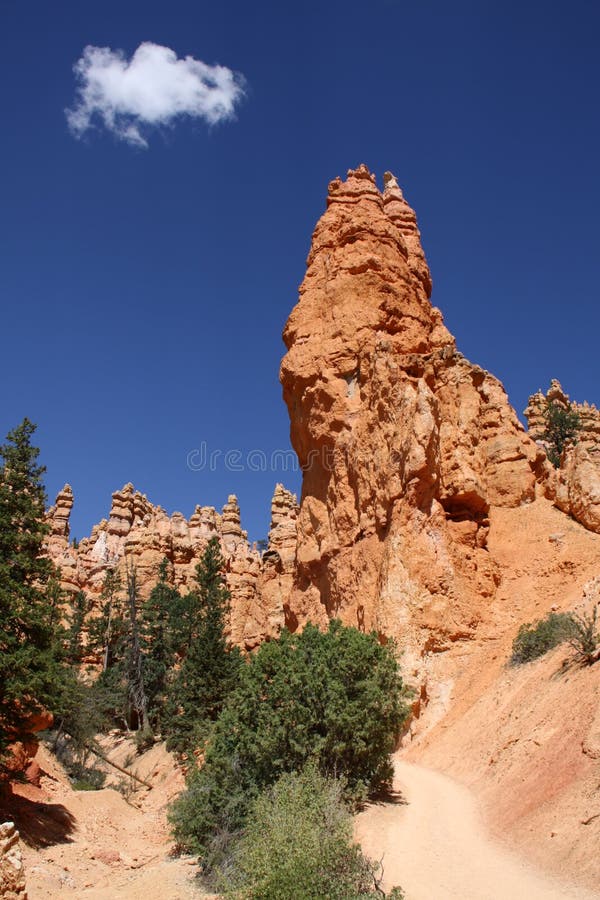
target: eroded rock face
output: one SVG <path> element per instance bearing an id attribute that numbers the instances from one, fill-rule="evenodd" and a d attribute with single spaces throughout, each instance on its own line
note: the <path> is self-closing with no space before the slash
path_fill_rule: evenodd
<path id="1" fill-rule="evenodd" d="M 62 553 L 64 548 L 68 545 L 70 531 L 69 520 L 74 501 L 72 487 L 67 483 L 58 494 L 56 498 L 54 506 L 50 507 L 46 514 L 47 521 L 50 527 L 50 533 L 47 540 L 50 550 L 51 555 Z"/>
<path id="2" fill-rule="evenodd" d="M 600 411 L 593 404 L 572 402 L 557 380 L 553 379 L 545 396 L 540 390 L 530 397 L 525 412 L 528 421 L 529 433 L 541 446 L 545 446 L 543 439 L 546 425 L 544 414 L 549 401 L 579 414 L 580 428 L 575 445 L 566 447 L 562 455 L 559 468 L 553 474 L 551 495 L 559 509 L 572 516 L 589 530 L 600 533 Z"/>
<path id="3" fill-rule="evenodd" d="M 261 572 L 258 589 L 264 616 L 264 632 L 269 636 L 277 634 L 285 624 L 293 630 L 296 621 L 290 618 L 289 600 L 296 570 L 296 553 L 298 505 L 296 495 L 285 489 L 282 484 L 276 484 L 271 506 L 271 525 L 268 537 L 268 547 L 261 560 Z"/>
<path id="4" fill-rule="evenodd" d="M 53 726 L 54 718 L 53 713 L 41 707 L 38 711 L 25 714 L 21 718 L 20 739 L 11 741 L 8 745 L 3 760 L 3 772 L 0 776 L 0 783 L 5 780 L 20 777 L 23 773 L 27 773 L 37 752 L 39 745 L 36 734 Z M 18 737 L 13 732 L 13 737 Z"/>
<path id="5" fill-rule="evenodd" d="M 431 282 L 414 215 L 392 175 L 387 174 L 383 194 L 365 165 L 329 185 L 328 208 L 316 226 L 299 300 L 285 327 L 284 338 L 288 351 L 281 365 L 281 381 L 290 416 L 292 442 L 304 471 L 298 523 L 297 568 L 289 604 L 289 619 L 324 621 L 335 614 L 348 623 L 394 636 L 413 631 L 438 649 L 472 631 L 483 613 L 481 601 L 494 595 L 498 574 L 486 548 L 490 506 L 515 506 L 533 500 L 546 465 L 545 455 L 524 432 L 498 380 L 460 355 L 439 311 L 430 302 Z"/>
<path id="6" fill-rule="evenodd" d="M 284 606 L 291 582 L 295 556 L 295 519 L 297 508 L 295 498 L 280 485 L 276 487 L 273 501 L 269 551 L 261 556 L 258 550 L 249 544 L 247 533 L 242 530 L 239 504 L 235 495 L 230 495 L 220 515 L 213 507 L 198 506 L 188 521 L 179 511 L 169 515 L 159 506 L 155 506 L 130 483 L 113 494 L 109 517 L 93 527 L 91 535 L 75 546 L 69 539 L 69 517 L 73 503 L 73 493 L 68 484 L 59 494 L 55 504 L 46 514 L 52 530 L 47 542 L 49 555 L 60 568 L 63 587 L 73 593 L 82 589 L 92 601 L 92 608 L 97 605 L 107 569 L 115 568 L 124 575 L 127 562 L 136 567 L 141 597 L 146 599 L 157 580 L 158 567 L 165 557 L 171 562 L 175 585 L 181 589 L 191 586 L 197 565 L 210 538 L 218 536 L 226 563 L 226 580 L 231 593 L 230 637 L 237 644 L 250 650 L 263 640 L 278 633 L 284 621 Z M 280 563 L 274 567 L 274 556 L 278 556 Z"/>
<path id="7" fill-rule="evenodd" d="M 20 836 L 13 822 L 6 822 L 0 825 L 0 897 L 4 900 L 27 900 L 25 873 L 19 845 Z"/>
<path id="8" fill-rule="evenodd" d="M 600 533 L 600 443 L 590 446 L 582 442 L 567 451 L 562 458 L 557 481 L 555 505 L 564 512 L 571 515 L 589 530 Z"/>

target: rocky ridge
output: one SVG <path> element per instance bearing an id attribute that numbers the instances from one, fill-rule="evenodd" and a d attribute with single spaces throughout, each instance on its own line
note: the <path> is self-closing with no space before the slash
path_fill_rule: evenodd
<path id="1" fill-rule="evenodd" d="M 197 506 L 189 520 L 177 511 L 169 515 L 162 507 L 154 505 L 131 484 L 127 484 L 113 494 L 109 516 L 93 528 L 90 536 L 77 543 L 70 541 L 69 519 L 74 500 L 71 486 L 65 485 L 46 515 L 51 531 L 48 540 L 48 553 L 61 570 L 62 587 L 72 594 L 82 589 L 96 605 L 106 572 L 110 567 L 124 572 L 127 561 L 135 566 L 142 598 L 147 597 L 156 581 L 159 563 L 166 557 L 172 565 L 175 586 L 183 589 L 191 585 L 195 569 L 208 542 L 214 535 L 219 538 L 226 563 L 226 580 L 232 596 L 230 632 L 233 642 L 250 649 L 280 629 L 284 616 L 283 609 L 295 556 L 295 521 L 297 513 L 296 497 L 280 485 L 276 486 L 272 504 L 272 519 L 267 552 L 262 555 L 248 540 L 247 533 L 242 530 L 239 505 L 235 495 L 230 495 L 220 514 L 211 506 Z"/>

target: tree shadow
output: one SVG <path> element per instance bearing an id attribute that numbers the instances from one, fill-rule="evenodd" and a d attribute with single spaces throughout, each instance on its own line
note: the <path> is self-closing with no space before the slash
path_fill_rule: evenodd
<path id="1" fill-rule="evenodd" d="M 44 803 L 32 801 L 24 797 L 13 795 L 7 798 L 3 798 L 0 814 L 4 820 L 13 821 L 23 840 L 26 844 L 35 849 L 47 847 L 57 844 L 72 842 L 71 834 L 76 830 L 76 820 L 72 813 L 61 804 Z"/>
<path id="2" fill-rule="evenodd" d="M 581 670 L 589 668 L 589 664 L 579 658 L 575 655 L 573 655 L 564 659 L 558 669 L 555 670 L 550 676 L 550 680 L 560 680 L 573 673 Z"/>
<path id="3" fill-rule="evenodd" d="M 374 793 L 370 794 L 365 804 L 376 805 L 381 805 L 388 804 L 405 806 L 409 803 L 401 791 L 396 790 L 390 786 L 384 786 Z"/>

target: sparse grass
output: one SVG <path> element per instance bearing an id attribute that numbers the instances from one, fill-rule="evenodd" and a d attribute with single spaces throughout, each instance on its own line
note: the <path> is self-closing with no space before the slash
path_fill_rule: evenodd
<path id="1" fill-rule="evenodd" d="M 128 803 L 130 802 L 135 793 L 137 793 L 138 788 L 133 778 L 125 776 L 121 776 L 113 788 L 118 791 Z"/>

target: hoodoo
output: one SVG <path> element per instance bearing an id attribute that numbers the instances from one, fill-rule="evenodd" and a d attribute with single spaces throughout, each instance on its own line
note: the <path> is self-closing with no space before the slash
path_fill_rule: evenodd
<path id="1" fill-rule="evenodd" d="M 514 507 L 532 501 L 548 469 L 544 453 L 523 430 L 499 381 L 456 351 L 455 340 L 444 325 L 441 312 L 430 303 L 431 280 L 414 214 L 390 172 L 381 193 L 366 165 L 330 183 L 327 209 L 316 226 L 300 297 L 285 327 L 284 338 L 288 351 L 281 365 L 281 379 L 291 421 L 291 439 L 304 471 L 298 526 L 297 571 L 289 606 L 292 620 L 324 620 L 332 615 L 387 636 L 411 636 L 415 651 L 426 642 L 440 648 L 475 628 L 482 608 L 481 598 L 492 598 L 500 577 L 487 548 L 490 507 Z"/>

